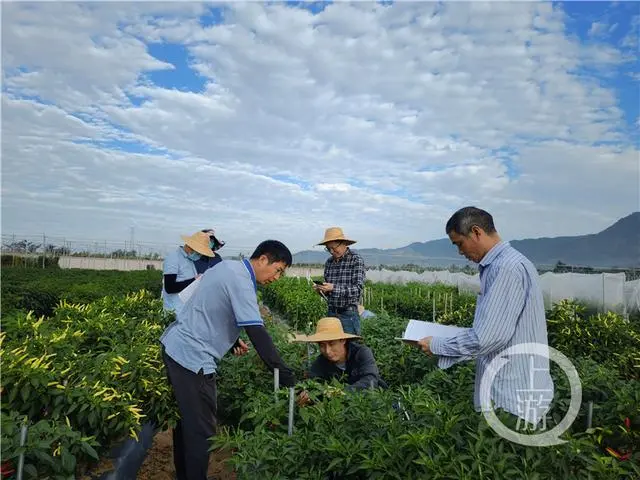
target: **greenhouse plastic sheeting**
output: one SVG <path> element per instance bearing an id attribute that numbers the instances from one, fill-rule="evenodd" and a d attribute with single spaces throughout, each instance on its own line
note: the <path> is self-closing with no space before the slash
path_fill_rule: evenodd
<path id="1" fill-rule="evenodd" d="M 640 279 L 632 281 L 625 282 L 624 289 L 625 304 L 628 312 L 635 312 L 640 311 Z"/>
<path id="2" fill-rule="evenodd" d="M 384 283 L 397 283 L 401 284 L 409 282 L 434 283 L 441 283 L 449 285 L 454 285 L 465 291 L 478 293 L 480 284 L 478 275 L 469 275 L 462 273 L 454 273 L 447 271 L 426 271 L 419 274 L 415 272 L 403 271 L 375 270 L 369 270 L 366 274 L 367 280 Z"/>
<path id="3" fill-rule="evenodd" d="M 564 299 L 575 299 L 604 310 L 610 310 L 622 313 L 624 309 L 624 295 L 625 273 L 584 274 L 574 273 L 546 273 L 540 276 L 541 285 L 545 299 L 546 306 Z"/>
<path id="4" fill-rule="evenodd" d="M 581 274 L 577 273 L 566 273 L 558 274 L 549 272 L 541 275 L 540 280 L 546 307 L 563 299 L 574 299 L 589 304 L 602 310 L 612 310 L 620 313 L 640 311 L 640 285 L 638 281 L 626 282 L 624 273 Z M 479 293 L 480 283 L 478 274 L 470 275 L 464 273 L 444 271 L 427 271 L 420 273 L 405 271 L 392 271 L 384 270 L 368 270 L 366 276 L 367 280 L 384 283 L 404 283 L 411 282 L 434 283 L 441 283 L 458 287 L 460 291 L 474 294 Z"/>

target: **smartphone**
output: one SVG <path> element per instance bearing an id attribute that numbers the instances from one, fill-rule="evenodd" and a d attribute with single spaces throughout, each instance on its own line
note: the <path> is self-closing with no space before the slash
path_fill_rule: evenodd
<path id="1" fill-rule="evenodd" d="M 323 285 L 324 283 L 323 281 L 313 280 L 314 284 L 319 285 Z"/>

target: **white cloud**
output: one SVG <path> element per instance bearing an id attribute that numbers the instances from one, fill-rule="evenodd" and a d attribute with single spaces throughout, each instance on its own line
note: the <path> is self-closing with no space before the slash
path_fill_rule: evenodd
<path id="1" fill-rule="evenodd" d="M 605 35 L 609 30 L 609 26 L 604 22 L 593 22 L 588 32 L 589 36 L 597 37 Z"/>
<path id="2" fill-rule="evenodd" d="M 8 4 L 3 7 L 3 232 L 48 232 L 70 237 L 125 238 L 133 221 L 141 238 L 174 243 L 180 233 L 214 225 L 228 243 L 246 251 L 266 237 L 281 238 L 296 250 L 314 245 L 328 225 L 341 225 L 365 247 L 394 247 L 443 236 L 444 222 L 455 209 L 468 204 L 488 206 L 509 238 L 594 232 L 638 207 L 638 152 L 621 131 L 625 121 L 615 93 L 580 73 L 583 66 L 602 74 L 630 61 L 626 54 L 605 43 L 585 45 L 565 35 L 565 15 L 558 6 L 536 2 L 360 3 L 333 3 L 316 16 L 302 9 L 248 2 L 229 3 L 221 25 L 203 26 L 198 19 L 207 10 L 200 4 L 99 3 L 79 6 L 63 3 Z M 183 45 L 190 53 L 187 62 L 205 84 L 201 91 L 182 91 L 151 81 L 150 73 L 161 71 L 185 81 L 184 71 L 149 54 L 148 44 L 166 41 Z M 138 142 L 149 147 L 136 154 L 118 149 L 116 141 Z"/>

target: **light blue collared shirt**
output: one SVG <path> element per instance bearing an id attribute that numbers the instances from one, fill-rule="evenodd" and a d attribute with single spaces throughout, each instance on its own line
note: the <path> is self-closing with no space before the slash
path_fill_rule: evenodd
<path id="1" fill-rule="evenodd" d="M 548 346 L 546 319 L 542 293 L 539 286 L 537 269 L 530 261 L 507 242 L 500 242 L 489 251 L 479 264 L 481 291 L 478 296 L 473 326 L 452 338 L 434 337 L 430 347 L 432 352 L 439 356 L 439 367 L 446 369 L 461 361 L 476 358 L 476 369 L 474 403 L 476 410 L 480 410 L 480 383 L 489 363 L 505 349 L 523 343 L 536 343 Z M 549 371 L 549 359 L 538 355 L 508 355 L 509 361 L 498 372 L 491 387 L 491 399 L 494 403 L 494 408 L 501 408 L 536 425 L 546 412 L 553 397 L 554 387 Z"/>
<path id="2" fill-rule="evenodd" d="M 164 309 L 168 311 L 178 311 L 183 305 L 178 293 L 167 293 L 164 287 L 164 275 L 173 274 L 177 275 L 176 281 L 179 282 L 197 277 L 197 271 L 194 262 L 189 259 L 182 246 L 167 254 L 163 262 L 163 280 L 162 297 Z"/>
<path id="3" fill-rule="evenodd" d="M 204 273 L 191 297 L 187 299 L 183 306 L 176 314 L 176 320 L 167 327 L 160 340 L 169 356 L 181 366 L 195 373 L 202 369 L 204 374 L 210 374 L 216 371 L 218 361 L 229 351 L 240 335 L 240 328 L 255 325 L 263 325 L 257 301 L 255 274 L 249 261 L 225 260 Z"/>

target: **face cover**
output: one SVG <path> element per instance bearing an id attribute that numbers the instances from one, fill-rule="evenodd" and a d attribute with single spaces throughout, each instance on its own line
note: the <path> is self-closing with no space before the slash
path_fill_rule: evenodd
<path id="1" fill-rule="evenodd" d="M 195 261 L 199 260 L 201 256 L 200 254 L 196 252 L 193 252 L 187 255 L 187 256 L 190 260 L 195 262 Z"/>
<path id="2" fill-rule="evenodd" d="M 221 248 L 225 245 L 225 242 L 219 241 L 215 236 L 211 236 L 210 239 L 209 245 L 212 250 L 215 251 Z"/>

